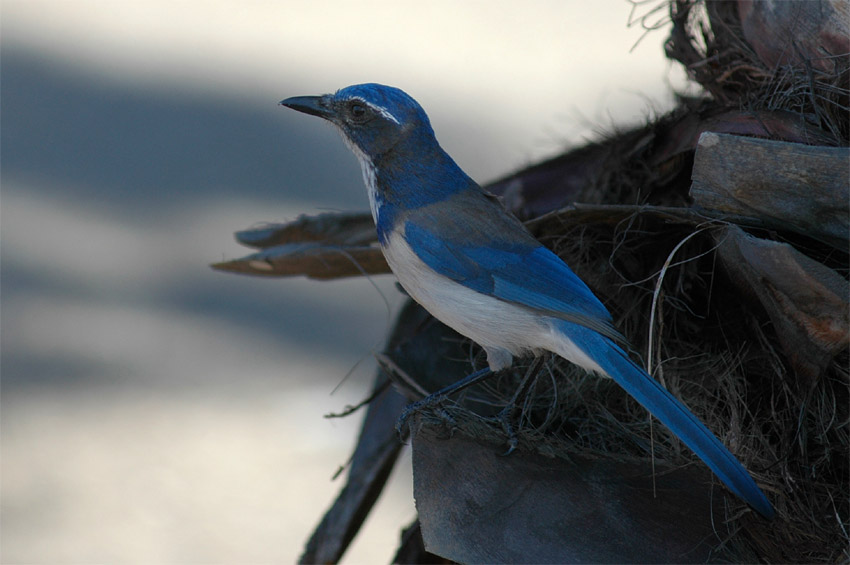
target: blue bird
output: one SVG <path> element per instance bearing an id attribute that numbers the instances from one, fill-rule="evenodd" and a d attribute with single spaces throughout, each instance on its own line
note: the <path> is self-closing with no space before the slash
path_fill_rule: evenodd
<path id="1" fill-rule="evenodd" d="M 304 113 L 319 116 L 334 125 L 360 161 L 381 248 L 389 265 L 408 294 L 442 322 L 478 343 L 486 353 L 489 366 L 411 406 L 415 409 L 511 366 L 514 357 L 552 352 L 593 373 L 612 378 L 682 440 L 712 469 L 728 488 L 768 519 L 774 516 L 773 508 L 746 470 L 702 422 L 631 359 L 617 343 L 624 343 L 607 309 L 562 260 L 536 240 L 515 217 L 505 211 L 498 201 L 472 180 L 439 145 L 426 113 L 414 99 L 400 89 L 377 84 L 363 84 L 346 87 L 331 95 L 290 97 L 280 104 Z"/>

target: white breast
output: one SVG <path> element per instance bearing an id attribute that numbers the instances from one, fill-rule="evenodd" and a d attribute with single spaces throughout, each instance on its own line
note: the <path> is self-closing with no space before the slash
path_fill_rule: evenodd
<path id="1" fill-rule="evenodd" d="M 523 307 L 477 292 L 437 273 L 425 264 L 413 251 L 397 229 L 391 233 L 383 250 L 388 263 L 409 295 L 438 319 L 461 334 L 470 338 L 485 349 L 491 369 L 495 371 L 511 366 L 513 356 L 521 356 L 527 354 L 539 354 L 542 350 L 552 351 L 589 370 L 601 372 L 601 368 L 555 326 L 553 319 Z"/>

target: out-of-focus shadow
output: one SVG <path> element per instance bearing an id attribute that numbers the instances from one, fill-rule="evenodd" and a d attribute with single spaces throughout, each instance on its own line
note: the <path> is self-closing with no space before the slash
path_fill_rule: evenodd
<path id="1" fill-rule="evenodd" d="M 277 108 L 277 98 L 246 97 L 236 101 L 211 92 L 208 98 L 184 85 L 133 85 L 5 44 L 2 55 L 2 173 L 4 186 L 2 296 L 5 307 L 14 305 L 19 297 L 51 296 L 94 303 L 109 302 L 210 318 L 304 348 L 331 351 L 352 359 L 367 353 L 381 330 L 359 340 L 364 323 L 387 325 L 381 299 L 362 282 L 337 286 L 354 297 L 372 293 L 372 301 L 348 300 L 320 285 L 311 289 L 302 281 L 263 281 L 213 272 L 206 265 L 222 258 L 223 249 L 233 249 L 231 231 L 250 226 L 233 223 L 198 231 L 184 219 L 195 211 L 219 203 L 225 214 L 229 202 L 248 202 L 263 213 L 249 222 L 285 220 L 294 212 L 321 209 L 367 209 L 357 164 L 332 131 Z M 65 277 L 61 265 L 48 270 L 34 254 L 14 247 L 21 240 L 51 248 L 74 241 L 73 253 L 86 254 L 104 242 L 93 242 L 37 212 L 25 220 L 16 204 L 23 201 L 36 211 L 42 203 L 66 209 L 69 218 L 79 209 L 136 231 L 142 240 L 162 241 L 164 232 L 172 234 L 171 250 L 187 247 L 182 266 L 154 257 L 138 256 L 136 263 L 148 261 L 150 271 L 172 269 L 168 284 L 141 291 L 99 281 L 97 272 Z M 70 356 L 48 349 L 12 347 L 16 339 L 4 339 L 2 357 L 3 387 L 43 381 L 73 383 L 109 368 L 101 357 L 83 354 Z M 102 259 L 103 263 L 133 262 L 132 250 L 114 246 Z M 13 337 L 20 328 L 14 307 L 3 320 L 3 334 Z M 208 250 L 193 257 L 187 250 Z"/>
<path id="2" fill-rule="evenodd" d="M 281 98 L 299 92 L 294 84 L 277 93 L 249 93 L 238 99 L 185 84 L 141 84 L 102 74 L 4 43 L 0 68 L 2 137 L 2 270 L 1 412 L 3 451 L 2 561 L 40 563 L 101 562 L 265 562 L 293 561 L 334 492 L 329 478 L 345 458 L 359 423 L 359 416 L 329 423 L 321 417 L 364 398 L 371 376 L 371 350 L 382 343 L 398 295 L 389 276 L 374 280 L 380 291 L 364 279 L 322 283 L 300 279 L 264 280 L 212 271 L 208 264 L 242 253 L 231 234 L 263 221 L 281 221 L 324 209 L 365 210 L 368 206 L 357 163 L 333 131 L 276 107 Z M 365 360 L 358 374 L 335 395 L 331 393 L 353 366 Z M 383 554 L 391 555 L 397 521 L 390 517 Z M 409 491 L 394 503 L 405 509 L 411 506 Z"/>

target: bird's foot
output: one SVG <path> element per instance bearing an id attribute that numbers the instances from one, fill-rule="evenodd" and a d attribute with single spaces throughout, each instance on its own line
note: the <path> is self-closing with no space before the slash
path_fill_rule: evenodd
<path id="1" fill-rule="evenodd" d="M 508 403 L 491 421 L 499 424 L 507 437 L 508 450 L 500 455 L 507 456 L 517 449 L 519 441 L 517 431 L 514 425 L 513 412 L 518 406 L 519 399 L 524 396 L 529 394 L 537 374 L 543 362 L 543 357 L 537 357 L 529 367 L 524 376 L 520 385 Z M 520 421 L 522 418 L 522 414 L 520 414 Z"/>
<path id="2" fill-rule="evenodd" d="M 506 436 L 507 440 L 508 448 L 506 452 L 499 454 L 502 456 L 507 456 L 517 449 L 519 441 L 517 433 L 512 421 L 513 404 L 509 404 L 496 415 L 488 419 L 492 422 L 499 425 Z"/>
<path id="3" fill-rule="evenodd" d="M 429 395 L 422 399 L 407 406 L 402 412 L 396 424 L 396 430 L 400 437 L 404 438 L 405 425 L 410 416 L 420 411 L 425 408 L 431 408 L 450 396 L 489 377 L 493 373 L 489 366 L 476 371 L 440 390 Z M 449 436 L 451 436 L 457 427 L 457 423 L 451 415 L 445 409 L 441 407 L 437 414 L 449 428 Z"/>
<path id="4" fill-rule="evenodd" d="M 425 409 L 431 409 L 449 430 L 449 437 L 451 437 L 457 427 L 456 421 L 442 405 L 441 407 L 441 402 L 447 397 L 442 394 L 436 393 L 408 405 L 404 408 L 396 424 L 396 431 L 400 438 L 404 437 L 407 421 L 412 415 Z"/>

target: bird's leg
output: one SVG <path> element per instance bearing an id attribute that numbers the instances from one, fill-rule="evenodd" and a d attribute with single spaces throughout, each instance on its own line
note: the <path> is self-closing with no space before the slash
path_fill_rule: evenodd
<path id="1" fill-rule="evenodd" d="M 545 358 L 541 357 L 536 357 L 526 372 L 519 386 L 509 402 L 494 418 L 501 426 L 508 438 L 509 449 L 501 455 L 506 456 L 510 454 L 518 447 L 518 439 L 516 431 L 511 423 L 513 411 L 519 398 L 528 394 L 532 380 L 538 372 Z"/>
<path id="2" fill-rule="evenodd" d="M 418 401 L 410 404 L 403 410 L 396 424 L 396 432 L 402 437 L 405 424 L 410 416 L 426 407 L 430 407 L 438 403 L 450 395 L 469 387 L 491 376 L 493 372 L 489 367 L 485 367 L 470 374 L 462 379 L 451 384 L 438 391 L 433 393 Z"/>

